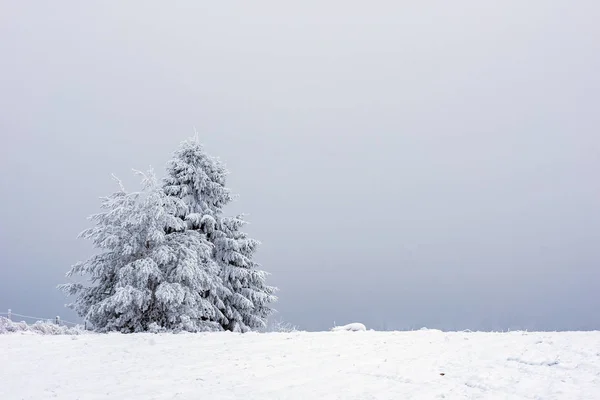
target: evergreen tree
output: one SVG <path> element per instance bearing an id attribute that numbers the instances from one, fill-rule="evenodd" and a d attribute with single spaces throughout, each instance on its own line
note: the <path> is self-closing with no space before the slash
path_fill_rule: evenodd
<path id="1" fill-rule="evenodd" d="M 181 199 L 187 208 L 181 210 L 179 216 L 186 221 L 188 228 L 194 230 L 203 230 L 208 234 L 215 228 L 217 220 L 222 213 L 223 207 L 231 202 L 233 198 L 229 189 L 225 187 L 226 179 L 228 172 L 222 163 L 215 158 L 208 155 L 197 139 L 182 142 L 179 149 L 174 153 L 173 157 L 167 164 L 167 175 L 164 180 L 163 186 L 166 194 Z"/>
<path id="2" fill-rule="evenodd" d="M 205 235 L 197 230 L 186 230 L 183 221 L 178 217 L 186 206 L 178 197 L 167 196 L 151 171 L 147 174 L 137 173 L 142 175 L 143 192 L 128 193 L 119 181 L 120 190 L 103 199 L 102 212 L 89 218 L 97 224 L 81 233 L 80 237 L 90 240 L 103 252 L 73 266 L 66 276 L 80 275 L 89 277 L 91 284 L 71 283 L 59 286 L 66 294 L 76 296 L 75 302 L 70 305 L 99 331 L 120 331 L 126 333 L 153 330 L 183 330 L 192 332 L 223 329 L 219 323 L 224 317 L 221 311 L 225 305 L 214 293 L 229 294 L 219 275 L 219 266 L 213 259 L 213 245 L 208 242 Z"/>
<path id="3" fill-rule="evenodd" d="M 226 318 L 223 322 L 223 327 L 228 330 L 245 332 L 249 330 L 265 327 L 267 318 L 273 311 L 268 305 L 278 300 L 274 294 L 276 289 L 266 284 L 267 273 L 261 270 L 259 264 L 252 260 L 260 242 L 250 237 L 240 229 L 247 223 L 242 216 L 232 218 L 224 217 L 219 220 L 219 228 L 212 237 L 216 259 L 221 267 L 221 276 L 225 286 L 231 291 L 232 295 L 224 297 L 224 306 L 223 313 Z"/>
<path id="4" fill-rule="evenodd" d="M 187 230 L 202 232 L 213 245 L 213 256 L 220 268 L 220 274 L 225 290 L 215 295 L 224 301 L 220 308 L 222 316 L 219 321 L 223 328 L 232 331 L 244 331 L 265 326 L 267 317 L 273 312 L 268 305 L 276 301 L 275 288 L 266 285 L 266 274 L 252 258 L 260 242 L 250 238 L 240 230 L 246 224 L 242 217 L 229 218 L 223 216 L 223 208 L 233 200 L 230 190 L 225 185 L 228 172 L 219 160 L 207 154 L 197 138 L 183 142 L 167 165 L 167 174 L 163 186 L 167 195 L 180 199 L 186 206 L 178 216 L 186 223 Z"/>

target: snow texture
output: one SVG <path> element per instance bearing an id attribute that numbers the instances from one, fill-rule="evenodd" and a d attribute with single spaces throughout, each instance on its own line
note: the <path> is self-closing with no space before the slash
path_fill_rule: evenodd
<path id="1" fill-rule="evenodd" d="M 355 331 L 353 332 L 360 331 L 366 331 L 366 328 L 364 324 L 360 323 L 351 323 L 346 325 L 340 326 L 336 326 L 332 328 L 332 331 Z"/>
<path id="2" fill-rule="evenodd" d="M 0 335 L 0 345 L 4 368 L 0 368 L 0 399 L 108 399 L 153 400 L 206 398 L 223 400 L 234 399 L 299 399 L 342 399 L 346 400 L 385 399 L 491 399 L 518 399 L 581 400 L 600 399 L 600 332 L 528 333 L 446 333 L 432 330 L 408 332 L 347 332 L 240 334 L 227 332 L 188 334 L 122 334 L 68 336 Z"/>

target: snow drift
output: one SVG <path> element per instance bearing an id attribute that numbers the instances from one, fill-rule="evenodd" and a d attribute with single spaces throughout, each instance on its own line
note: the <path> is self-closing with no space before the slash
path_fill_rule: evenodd
<path id="1" fill-rule="evenodd" d="M 351 323 L 346 325 L 340 326 L 336 326 L 331 329 L 333 331 L 339 332 L 340 331 L 366 331 L 366 328 L 364 324 L 360 323 Z"/>

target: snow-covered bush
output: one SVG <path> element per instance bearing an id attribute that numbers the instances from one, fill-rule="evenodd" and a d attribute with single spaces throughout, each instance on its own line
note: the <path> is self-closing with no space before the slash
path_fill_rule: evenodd
<path id="1" fill-rule="evenodd" d="M 45 335 L 77 335 L 87 333 L 89 331 L 84 330 L 83 326 L 79 326 L 70 327 L 49 322 L 38 321 L 33 324 L 28 324 L 25 322 L 14 322 L 4 317 L 0 317 L 0 334 L 17 333 L 29 333 Z"/>
<path id="2" fill-rule="evenodd" d="M 298 326 L 292 324 L 288 322 L 283 321 L 281 318 L 277 320 L 270 320 L 265 330 L 267 332 L 279 332 L 284 333 L 295 332 L 299 330 Z"/>

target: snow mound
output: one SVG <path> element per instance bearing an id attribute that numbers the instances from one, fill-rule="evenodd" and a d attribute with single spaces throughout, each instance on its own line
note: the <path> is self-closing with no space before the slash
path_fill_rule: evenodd
<path id="1" fill-rule="evenodd" d="M 366 328 L 364 324 L 360 323 L 352 323 L 345 325 L 341 326 L 337 326 L 333 328 L 332 327 L 332 331 L 366 331 Z"/>
<path id="2" fill-rule="evenodd" d="M 81 326 L 71 327 L 57 325 L 53 323 L 39 321 L 30 325 L 25 322 L 14 322 L 4 317 L 0 317 L 0 334 L 8 334 L 12 333 L 27 334 L 54 335 L 77 335 L 87 333 Z"/>

